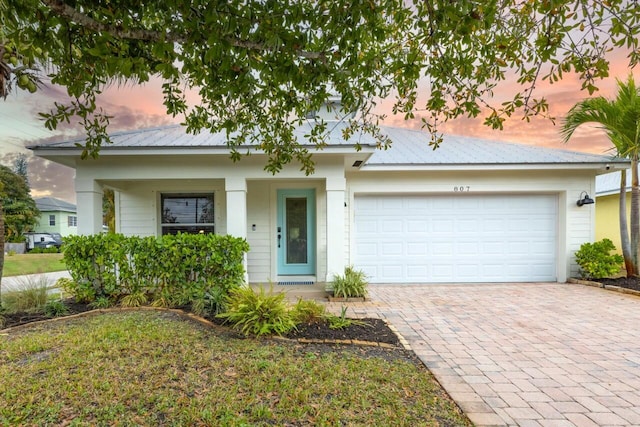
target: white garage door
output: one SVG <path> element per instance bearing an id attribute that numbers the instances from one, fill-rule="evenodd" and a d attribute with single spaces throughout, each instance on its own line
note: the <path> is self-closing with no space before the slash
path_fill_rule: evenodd
<path id="1" fill-rule="evenodd" d="M 372 283 L 440 283 L 556 281 L 557 223 L 557 197 L 550 195 L 459 195 L 451 196 L 355 196 L 355 266 L 365 272 Z"/>

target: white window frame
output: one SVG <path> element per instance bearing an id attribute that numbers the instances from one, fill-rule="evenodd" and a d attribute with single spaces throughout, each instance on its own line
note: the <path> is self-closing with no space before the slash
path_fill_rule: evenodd
<path id="1" fill-rule="evenodd" d="M 193 227 L 211 228 L 211 231 L 199 231 L 202 232 L 216 233 L 215 220 L 215 196 L 214 192 L 178 192 L 172 193 L 160 193 L 160 231 L 161 235 L 167 234 L 164 230 L 171 227 Z M 213 210 L 212 214 L 213 222 L 202 223 L 200 222 L 185 223 L 163 222 L 164 218 L 164 203 L 165 199 L 178 198 L 184 198 L 186 199 L 191 198 L 195 199 L 205 197 L 211 197 L 211 206 Z"/>
<path id="2" fill-rule="evenodd" d="M 56 224 L 56 215 L 52 214 L 50 214 L 49 217 L 49 226 L 55 226 Z"/>

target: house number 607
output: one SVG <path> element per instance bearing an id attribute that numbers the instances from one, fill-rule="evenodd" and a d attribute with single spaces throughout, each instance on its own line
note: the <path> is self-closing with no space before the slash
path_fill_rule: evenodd
<path id="1" fill-rule="evenodd" d="M 454 186 L 454 192 L 469 192 L 470 190 L 470 186 Z"/>

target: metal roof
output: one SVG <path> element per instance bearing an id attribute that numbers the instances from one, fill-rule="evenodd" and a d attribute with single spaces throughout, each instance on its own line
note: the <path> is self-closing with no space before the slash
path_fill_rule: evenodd
<path id="1" fill-rule="evenodd" d="M 392 145 L 388 150 L 375 150 L 362 169 L 401 166 L 458 165 L 505 165 L 550 164 L 599 164 L 614 163 L 618 166 L 628 164 L 627 160 L 603 155 L 599 155 L 520 144 L 451 135 L 444 135 L 442 144 L 435 151 L 429 144 L 432 136 L 424 131 L 382 126 L 380 131 L 391 139 Z M 226 134 L 222 132 L 213 134 L 205 132 L 195 135 L 187 133 L 182 125 L 171 125 L 162 127 L 111 133 L 112 144 L 104 145 L 101 149 L 102 153 L 118 149 L 139 149 L 211 148 L 228 149 Z M 327 146 L 351 147 L 358 143 L 363 146 L 376 147 L 376 140 L 368 134 L 355 135 L 349 140 L 343 139 L 343 130 L 349 125 L 344 122 L 327 122 Z M 37 150 L 39 155 L 52 151 L 78 149 L 76 143 L 83 143 L 83 138 L 28 147 Z M 294 132 L 302 145 L 311 145 L 304 135 L 309 133 L 314 123 L 308 122 Z"/>
<path id="2" fill-rule="evenodd" d="M 35 199 L 36 207 L 41 211 L 58 211 L 73 212 L 77 212 L 76 205 L 67 202 L 56 198 L 48 197 L 44 197 Z"/>
<path id="3" fill-rule="evenodd" d="M 166 126 L 110 133 L 112 144 L 102 145 L 101 150 L 117 149 L 156 148 L 174 148 L 178 147 L 189 148 L 228 148 L 227 143 L 228 139 L 225 132 L 212 133 L 205 131 L 198 134 L 187 133 L 185 127 L 181 125 L 170 125 Z M 349 140 L 344 140 L 342 131 L 348 126 L 346 122 L 333 122 L 327 121 L 327 144 L 331 146 L 352 146 L 356 144 L 375 146 L 376 142 L 374 138 L 367 134 L 355 135 Z M 66 149 L 70 148 L 77 149 L 76 143 L 83 144 L 85 137 L 71 140 L 31 146 L 32 149 Z M 311 145 L 306 136 L 311 130 L 313 123 L 309 122 L 297 128 L 294 133 L 302 145 Z"/>
<path id="4" fill-rule="evenodd" d="M 444 135 L 442 142 L 436 150 L 429 146 L 431 138 L 430 134 L 414 130 L 394 128 L 391 135 L 393 142 L 391 148 L 385 151 L 376 151 L 368 161 L 366 165 L 448 165 L 529 164 L 600 164 L 608 162 L 616 163 L 620 162 L 627 163 L 627 161 L 610 156 L 597 155 L 522 144 L 510 143 L 453 135 Z"/>
<path id="5" fill-rule="evenodd" d="M 612 194 L 618 194 L 620 190 L 620 184 L 621 174 L 620 170 L 615 172 L 609 173 L 597 176 L 596 179 L 596 185 L 595 187 L 597 196 L 602 196 Z M 631 170 L 627 168 L 626 183 L 626 190 L 630 192 L 631 186 Z"/>

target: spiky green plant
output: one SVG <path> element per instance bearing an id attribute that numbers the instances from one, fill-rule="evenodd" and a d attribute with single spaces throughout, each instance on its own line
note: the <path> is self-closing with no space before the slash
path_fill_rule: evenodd
<path id="1" fill-rule="evenodd" d="M 296 324 L 287 305 L 284 293 L 273 293 L 273 286 L 267 294 L 264 287 L 260 286 L 258 292 L 250 287 L 241 287 L 233 290 L 227 298 L 227 311 L 216 316 L 226 320 L 246 335 L 253 335 L 258 336 L 276 334 L 281 335 L 295 328 Z"/>

